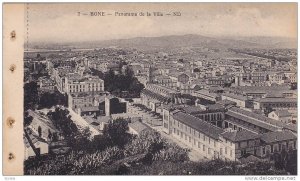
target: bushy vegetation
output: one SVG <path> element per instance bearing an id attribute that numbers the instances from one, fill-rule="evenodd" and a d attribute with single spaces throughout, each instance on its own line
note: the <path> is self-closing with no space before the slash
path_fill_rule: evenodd
<path id="1" fill-rule="evenodd" d="M 103 75 L 105 91 L 108 91 L 114 95 L 119 97 L 128 98 L 139 97 L 141 91 L 144 87 L 144 85 L 140 83 L 134 75 L 133 71 L 128 67 L 126 67 L 124 71 L 121 71 L 117 74 L 111 69 Z"/>
<path id="2" fill-rule="evenodd" d="M 74 137 L 79 134 L 79 131 L 77 127 L 73 121 L 71 120 L 71 116 L 68 116 L 69 112 L 67 109 L 61 109 L 57 107 L 54 112 L 50 111 L 47 114 L 47 115 L 53 123 L 54 126 L 63 134 L 65 138 Z"/>
<path id="3" fill-rule="evenodd" d="M 40 109 L 47 108 L 51 108 L 52 106 L 61 105 L 66 106 L 67 104 L 67 96 L 63 94 L 62 94 L 58 91 L 57 90 L 52 93 L 48 92 L 44 92 L 40 94 L 38 92 L 38 87 L 37 83 L 33 81 L 33 82 L 26 83 L 24 86 L 24 109 L 26 110 L 30 109 L 35 110 L 36 108 Z"/>
<path id="4" fill-rule="evenodd" d="M 40 157 L 36 157 L 25 161 L 25 174 L 30 175 L 286 175 L 287 171 L 276 169 L 272 162 L 251 162 L 246 164 L 230 161 L 216 160 L 201 162 L 195 162 L 189 161 L 188 154 L 188 150 L 184 149 L 173 143 L 171 143 L 161 137 L 160 133 L 150 130 L 142 132 L 139 136 L 128 134 L 128 122 L 121 118 L 111 122 L 105 130 L 103 135 L 96 137 L 92 140 L 88 139 L 90 135 L 88 128 L 73 138 L 70 142 L 73 151 L 62 155 L 56 155 L 52 154 Z M 59 115 L 64 113 L 57 111 L 52 117 L 59 117 Z"/>
<path id="5" fill-rule="evenodd" d="M 134 158 L 139 158 L 140 164 L 151 165 L 153 161 L 169 161 L 178 163 L 188 160 L 187 150 L 181 148 L 176 145 L 171 144 L 161 137 L 159 133 L 152 131 L 145 131 L 139 136 L 132 136 L 127 133 L 128 127 L 124 126 L 124 120 L 120 119 L 110 124 L 102 137 L 92 140 L 86 139 L 84 144 L 81 142 L 84 146 L 80 146 L 76 149 L 72 149 L 73 151 L 64 155 L 49 155 L 42 157 L 37 157 L 25 161 L 25 174 L 34 175 L 51 175 L 80 174 L 107 174 L 120 172 L 121 174 L 125 174 L 119 170 L 120 168 L 125 162 L 134 160 Z M 115 142 L 116 137 L 110 137 L 114 134 L 118 134 L 119 138 L 126 137 L 127 142 L 123 145 L 116 141 Z M 120 131 L 116 132 L 117 127 L 119 130 L 121 126 L 126 131 Z"/>
<path id="6" fill-rule="evenodd" d="M 274 169 L 273 164 L 266 162 L 251 162 L 246 164 L 242 164 L 238 162 L 228 162 L 221 160 L 210 160 L 212 161 L 200 162 L 189 162 L 191 161 L 175 163 L 168 161 L 156 161 L 149 165 L 143 165 L 135 166 L 131 167 L 127 173 L 131 175 L 286 175 L 287 173 L 282 170 L 278 170 Z"/>
<path id="7" fill-rule="evenodd" d="M 29 82 L 24 85 L 24 110 L 33 109 L 33 110 L 35 109 L 37 104 L 38 104 L 38 91 L 37 89 L 38 87 L 36 82 Z"/>
<path id="8" fill-rule="evenodd" d="M 43 93 L 39 96 L 38 109 L 48 108 L 52 108 L 50 107 L 58 105 L 67 106 L 67 95 L 65 94 L 61 94 L 60 92 L 56 91 L 52 92 L 54 93 L 46 92 Z"/>

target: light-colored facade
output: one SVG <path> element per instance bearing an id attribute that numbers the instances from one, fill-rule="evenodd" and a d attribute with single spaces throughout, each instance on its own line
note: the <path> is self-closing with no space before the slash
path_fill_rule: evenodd
<path id="1" fill-rule="evenodd" d="M 75 77 L 69 76 L 65 78 L 65 84 L 66 90 L 65 88 L 66 93 L 71 93 L 88 92 L 103 92 L 104 90 L 104 81 L 101 79 L 97 77 Z"/>
<path id="2" fill-rule="evenodd" d="M 165 109 L 163 111 L 163 128 L 166 133 L 169 134 L 198 152 L 200 157 L 204 157 L 208 159 L 215 159 L 217 158 L 231 160 L 236 160 L 235 151 L 235 144 L 229 141 L 226 142 L 220 135 L 223 131 L 222 129 L 212 125 L 200 119 L 182 112 L 171 112 Z"/>
<path id="3" fill-rule="evenodd" d="M 234 102 L 235 102 L 238 107 L 242 107 L 245 108 L 250 106 L 249 102 L 247 98 L 248 97 L 246 97 L 239 95 L 228 93 L 224 93 L 226 94 L 222 94 L 221 98 L 223 99 L 221 100 L 228 100 Z"/>

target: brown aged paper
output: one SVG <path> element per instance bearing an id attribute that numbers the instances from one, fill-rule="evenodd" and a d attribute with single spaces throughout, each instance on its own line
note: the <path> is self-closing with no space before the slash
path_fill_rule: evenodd
<path id="1" fill-rule="evenodd" d="M 72 26 L 80 17 L 76 14 L 80 12 L 104 11 L 135 12 L 147 11 L 151 12 L 155 11 L 160 12 L 181 12 L 181 17 L 130 17 L 131 21 L 126 20 L 126 23 L 123 22 L 125 17 L 108 16 L 102 17 L 82 17 L 86 20 L 101 24 L 101 21 L 111 21 L 112 26 L 104 32 L 103 38 L 98 40 L 133 38 L 143 36 L 143 26 L 150 37 L 173 35 L 174 34 L 180 34 L 188 29 L 193 33 L 204 27 L 197 26 L 193 26 L 193 22 L 198 19 L 197 12 L 204 10 L 208 12 L 216 7 L 220 9 L 224 6 L 233 11 L 240 8 L 242 12 L 244 7 L 255 7 L 258 3 L 231 3 L 227 5 L 220 3 L 99 3 L 80 3 L 28 4 L 7 4 L 3 4 L 3 103 L 3 175 L 23 175 L 24 163 L 23 119 L 23 89 L 24 81 L 23 60 L 27 33 L 29 42 L 38 40 L 45 41 L 49 40 L 60 43 L 60 39 L 52 40 L 59 33 L 66 35 L 64 41 L 69 42 L 73 39 L 77 38 L 81 41 L 85 41 L 83 37 L 88 37 L 86 41 L 91 41 L 94 39 L 85 34 L 86 27 L 77 26 L 76 33 L 69 32 L 69 37 L 67 32 L 59 32 L 49 33 L 49 38 L 43 36 L 49 29 L 32 29 L 30 16 L 39 16 L 32 10 L 37 9 L 40 11 L 56 11 L 58 17 L 66 12 L 74 14 L 74 17 L 66 17 L 63 26 Z M 279 11 L 282 6 L 290 7 L 294 18 L 289 22 L 295 22 L 297 12 L 296 3 L 281 3 L 273 4 L 264 3 L 264 7 L 270 5 L 274 11 Z M 290 23 L 286 28 L 292 37 L 297 36 L 297 23 Z M 226 30 L 221 28 L 224 24 L 220 25 L 220 29 L 216 28 L 214 33 L 221 35 Z M 133 32 L 137 34 L 130 34 L 130 28 L 125 27 L 127 26 L 136 26 Z M 7 122 L 9 118 L 15 120 L 11 128 Z M 31 32 L 38 38 L 31 40 Z M 186 21 L 191 20 L 191 23 L 179 24 L 185 21 L 186 17 Z M 271 29 L 281 28 L 279 23 L 277 27 L 269 27 Z M 172 26 L 174 30 L 165 28 L 164 26 Z M 82 38 L 78 37 L 80 30 L 82 30 Z M 121 28 L 126 32 L 119 35 Z M 15 33 L 15 38 L 11 38 L 13 30 Z M 29 19 L 25 18 L 29 10 Z M 27 32 L 27 21 L 28 23 L 29 32 Z M 155 24 L 151 21 L 155 18 Z M 175 19 L 181 19 L 178 23 Z M 120 28 L 118 24 L 125 26 Z M 208 34 L 209 29 L 205 30 Z M 33 17 L 41 21 L 43 20 Z M 49 17 L 55 19 L 57 17 Z M 258 25 L 260 20 L 257 20 Z M 98 28 L 101 26 L 94 26 Z M 8 158 L 12 156 L 12 159 Z"/>
<path id="2" fill-rule="evenodd" d="M 3 172 L 4 175 L 23 175 L 24 146 L 23 137 L 23 74 L 23 62 L 24 40 L 25 24 L 24 18 L 25 12 L 25 8 L 24 4 L 4 4 L 3 7 L 3 123 Z M 13 118 L 15 121 L 12 128 L 9 128 L 7 121 L 9 117 Z M 16 38 L 13 40 L 10 39 L 12 30 L 16 32 Z M 11 152 L 14 156 L 13 160 L 9 160 L 9 156 Z M 15 69 L 12 73 L 10 67 L 15 64 Z"/>

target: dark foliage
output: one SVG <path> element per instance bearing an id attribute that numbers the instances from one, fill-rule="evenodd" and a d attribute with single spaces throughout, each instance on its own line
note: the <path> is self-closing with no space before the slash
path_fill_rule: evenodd
<path id="1" fill-rule="evenodd" d="M 290 87 L 292 87 L 289 89 L 293 90 L 297 90 L 297 82 L 293 83 L 292 82 Z"/>
<path id="2" fill-rule="evenodd" d="M 108 146 L 117 146 L 122 147 L 129 142 L 131 138 L 131 134 L 127 133 L 128 129 L 129 129 L 128 124 L 128 122 L 122 118 L 119 118 L 115 120 L 106 127 L 103 132 L 103 136 L 104 136 L 108 144 Z"/>
<path id="3" fill-rule="evenodd" d="M 90 68 L 91 71 L 93 76 L 97 76 L 101 79 L 104 79 L 104 73 L 96 69 L 92 68 Z"/>
<path id="4" fill-rule="evenodd" d="M 24 111 L 24 122 L 23 123 L 24 127 L 26 127 L 30 125 L 33 119 L 33 117 L 29 115 L 27 111 Z"/>
<path id="5" fill-rule="evenodd" d="M 40 95 L 40 98 L 38 104 L 38 109 L 49 108 L 51 108 L 53 106 L 60 105 L 67 106 L 67 95 L 62 94 L 58 91 L 56 91 L 53 93 L 45 92 Z"/>
<path id="6" fill-rule="evenodd" d="M 29 82 L 24 85 L 24 110 L 33 109 L 33 110 L 35 109 L 38 102 L 38 91 L 37 89 L 38 87 L 36 82 Z"/>
<path id="7" fill-rule="evenodd" d="M 56 108 L 54 112 L 50 111 L 47 115 L 51 120 L 56 128 L 60 130 L 60 131 L 66 138 L 70 137 L 74 137 L 79 134 L 79 131 L 77 127 L 73 122 L 70 116 L 68 116 L 69 112 L 67 109 L 64 109 Z"/>
<path id="8" fill-rule="evenodd" d="M 123 73 L 115 74 L 115 73 L 112 69 L 107 72 L 104 74 L 104 78 L 105 90 L 108 91 L 116 96 L 121 97 L 127 98 L 130 97 L 139 97 L 141 91 L 144 87 L 144 85 L 139 82 L 136 77 L 134 77 L 133 71 L 128 67 L 127 66 L 125 70 Z"/>

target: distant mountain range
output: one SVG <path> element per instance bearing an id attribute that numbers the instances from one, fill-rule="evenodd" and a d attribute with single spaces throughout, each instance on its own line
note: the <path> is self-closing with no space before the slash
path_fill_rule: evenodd
<path id="1" fill-rule="evenodd" d="M 99 48 L 112 46 L 134 48 L 142 50 L 169 49 L 173 48 L 188 47 L 194 47 L 215 48 L 219 49 L 236 48 L 266 48 L 270 49 L 291 48 L 297 48 L 297 39 L 288 38 L 280 37 L 210 37 L 191 34 L 186 35 L 176 35 L 156 37 L 141 37 L 126 39 L 107 40 L 101 41 L 68 43 L 64 44 L 68 47 L 77 48 Z M 63 45 L 59 43 L 55 45 Z M 31 46 L 35 46 L 32 43 Z"/>

